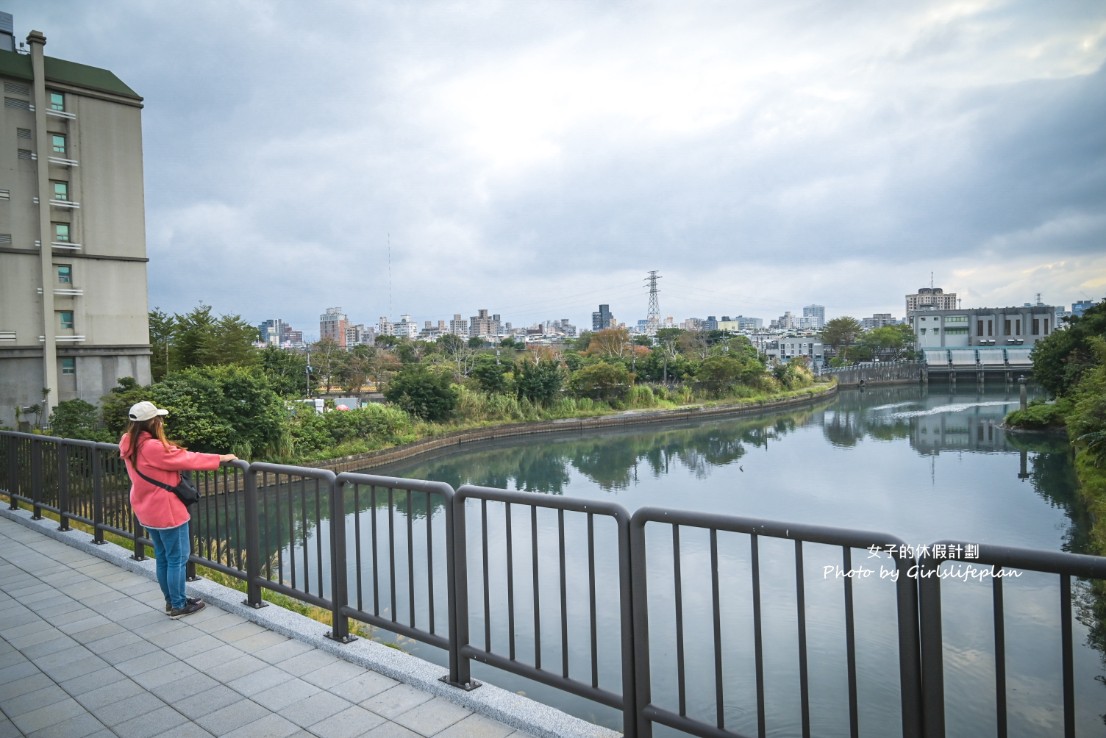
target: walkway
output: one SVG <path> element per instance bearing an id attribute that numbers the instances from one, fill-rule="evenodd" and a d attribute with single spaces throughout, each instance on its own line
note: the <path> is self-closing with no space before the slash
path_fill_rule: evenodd
<path id="1" fill-rule="evenodd" d="M 326 644 L 284 635 L 227 609 L 234 600 L 209 596 L 216 587 L 239 601 L 242 594 L 202 581 L 195 588 L 209 603 L 205 611 L 174 621 L 165 615 L 160 590 L 148 571 L 127 571 L 114 562 L 54 539 L 11 518 L 29 513 L 4 511 L 0 518 L 0 736 L 50 736 L 288 736 L 475 736 L 524 738 L 527 734 L 426 689 L 401 682 L 327 651 Z M 518 698 L 493 687 L 483 698 Z M 274 606 L 254 612 L 299 617 Z M 564 728 L 553 726 L 532 734 L 556 735 Z M 394 651 L 366 641 L 364 647 Z M 398 657 L 425 664 L 399 652 Z"/>

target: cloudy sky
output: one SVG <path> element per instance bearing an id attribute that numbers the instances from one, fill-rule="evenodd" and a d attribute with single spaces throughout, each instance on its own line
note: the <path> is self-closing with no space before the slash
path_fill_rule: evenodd
<path id="1" fill-rule="evenodd" d="M 566 317 L 584 329 L 600 302 L 626 323 L 647 316 L 647 272 L 657 270 L 661 316 L 747 315 L 770 319 L 816 302 L 831 316 L 904 312 L 904 295 L 931 283 L 959 295 L 964 307 L 1019 305 L 1037 299 L 1056 305 L 1106 297 L 1106 8 L 1101 0 L 774 1 L 462 0 L 449 1 L 289 0 L 0 0 L 0 8 L 14 15 L 17 41 L 34 28 L 47 35 L 46 54 L 110 69 L 146 99 L 143 116 L 150 306 L 183 313 L 202 302 L 255 323 L 276 316 L 317 337 L 319 313 L 340 305 L 353 321 L 372 325 L 383 315 L 436 321 L 486 308 L 518 326 Z"/>

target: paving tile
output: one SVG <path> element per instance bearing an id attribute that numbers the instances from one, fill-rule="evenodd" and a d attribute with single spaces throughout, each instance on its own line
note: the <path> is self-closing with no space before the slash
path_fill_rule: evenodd
<path id="1" fill-rule="evenodd" d="M 110 666 L 72 678 L 59 683 L 59 686 L 72 696 L 76 697 L 127 679 L 125 675 Z"/>
<path id="2" fill-rule="evenodd" d="M 248 697 L 268 689 L 293 678 L 278 668 L 266 665 L 260 669 L 227 682 L 227 685 L 244 695 Z"/>
<path id="3" fill-rule="evenodd" d="M 270 713 L 258 720 L 224 734 L 224 738 L 281 738 L 302 732 L 299 727 L 290 721 L 278 715 Z"/>
<path id="4" fill-rule="evenodd" d="M 190 665 L 170 657 L 170 661 L 160 667 L 143 672 L 136 680 L 146 688 L 149 689 L 175 681 L 184 681 L 199 676 L 199 672 Z"/>
<path id="5" fill-rule="evenodd" d="M 279 664 L 280 668 L 296 676 L 303 676 L 311 672 L 343 662 L 335 656 L 316 649 L 311 649 L 292 658 L 277 662 L 269 662 Z M 256 654 L 260 658 L 261 654 Z"/>
<path id="6" fill-rule="evenodd" d="M 13 719 L 18 716 L 71 699 L 70 695 L 51 681 L 39 689 L 26 692 L 5 701 L 3 711 L 8 717 Z"/>
<path id="7" fill-rule="evenodd" d="M 178 661 L 172 655 L 152 645 L 152 650 L 130 659 L 113 664 L 116 668 L 132 677 L 137 678 L 146 673 L 165 667 Z"/>
<path id="8" fill-rule="evenodd" d="M 189 720 L 171 707 L 165 705 L 133 717 L 126 721 L 112 726 L 112 730 L 122 738 L 149 738 L 163 735 L 166 730 L 186 724 Z"/>
<path id="9" fill-rule="evenodd" d="M 22 660 L 22 661 L 0 669 L 0 685 L 5 685 L 11 682 L 21 680 L 35 674 L 42 673 L 34 664 L 28 660 Z"/>
<path id="10" fill-rule="evenodd" d="M 208 668 L 205 673 L 222 682 L 228 683 L 236 679 L 256 672 L 267 666 L 264 662 L 250 655 L 243 655 L 238 658 Z"/>
<path id="11" fill-rule="evenodd" d="M 92 655 L 84 658 L 78 658 L 68 663 L 63 663 L 50 666 L 40 666 L 41 670 L 57 682 L 61 682 L 97 671 L 109 666 L 106 662 L 96 656 Z"/>
<path id="12" fill-rule="evenodd" d="M 395 680 L 372 671 L 363 670 L 361 674 L 338 683 L 329 688 L 330 692 L 353 703 L 358 704 L 369 698 L 391 689 L 400 683 Z"/>
<path id="13" fill-rule="evenodd" d="M 360 702 L 361 706 L 385 717 L 391 719 L 406 712 L 412 708 L 431 699 L 430 695 L 406 684 L 397 684 L 396 686 Z"/>
<path id="14" fill-rule="evenodd" d="M 329 689 L 340 683 L 357 677 L 366 672 L 363 668 L 351 663 L 343 661 L 337 661 L 302 676 L 303 679 L 325 689 Z"/>
<path id="15" fill-rule="evenodd" d="M 481 715 L 471 714 L 438 733 L 434 734 L 434 738 L 506 738 L 510 736 L 514 738 L 524 738 L 525 734 L 515 731 L 511 728 L 499 722 Z"/>
<path id="16" fill-rule="evenodd" d="M 433 735 L 456 723 L 471 714 L 471 711 L 441 697 L 434 697 L 401 714 L 392 718 L 393 721 L 424 735 Z"/>
<path id="17" fill-rule="evenodd" d="M 98 654 L 105 662 L 117 666 L 122 663 L 133 660 L 138 657 L 162 650 L 144 640 L 124 647 L 117 648 Z"/>
<path id="18" fill-rule="evenodd" d="M 198 673 L 187 678 L 173 680 L 149 689 L 149 691 L 166 701 L 175 704 L 180 700 L 208 690 L 218 685 L 217 681 L 203 674 Z"/>
<path id="19" fill-rule="evenodd" d="M 174 699 L 172 703 L 175 708 L 191 720 L 213 713 L 229 705 L 243 701 L 242 695 L 225 685 L 216 683 L 216 685 L 206 690 L 181 699 Z"/>
<path id="20" fill-rule="evenodd" d="M 420 738 L 418 734 L 400 725 L 389 722 L 383 722 L 378 726 L 362 734 L 363 738 Z"/>
<path id="21" fill-rule="evenodd" d="M 104 725 L 92 715 L 82 712 L 62 721 L 28 734 L 28 738 L 82 738 L 106 729 Z M 0 735 L 4 735 L 1 730 Z"/>
<path id="22" fill-rule="evenodd" d="M 292 677 L 284 680 L 272 687 L 256 692 L 251 695 L 252 700 L 272 711 L 277 711 L 282 707 L 298 702 L 320 692 L 320 688 L 300 679 Z M 287 678 L 288 674 L 282 672 Z"/>
<path id="23" fill-rule="evenodd" d="M 55 684 L 49 677 L 35 669 L 25 677 L 0 685 L 0 705 L 7 705 L 8 701 L 27 693 Z"/>
<path id="24" fill-rule="evenodd" d="M 312 646 L 304 642 L 291 639 L 284 639 L 283 643 L 278 643 L 261 648 L 251 648 L 250 653 L 256 657 L 270 664 L 280 664 L 284 669 L 284 662 L 315 650 Z M 244 643 L 248 643 L 249 639 L 247 641 L 237 643 L 238 648 L 244 648 Z"/>
<path id="25" fill-rule="evenodd" d="M 25 657 L 32 660 L 36 660 L 51 654 L 73 649 L 78 643 L 68 636 L 55 630 L 55 635 L 51 638 L 27 647 L 20 649 Z"/>
<path id="26" fill-rule="evenodd" d="M 31 711 L 20 714 L 9 713 L 13 724 L 26 735 L 67 720 L 77 715 L 85 714 L 82 706 L 72 698 L 66 696 L 66 699 L 43 706 Z M 4 712 L 8 712 L 7 705 Z"/>
<path id="27" fill-rule="evenodd" d="M 93 710 L 106 705 L 144 693 L 144 689 L 136 682 L 128 678 L 104 686 L 75 696 L 78 701 L 88 709 Z"/>
<path id="28" fill-rule="evenodd" d="M 239 698 L 236 702 L 213 712 L 196 718 L 195 722 L 216 735 L 223 736 L 233 730 L 246 724 L 259 720 L 270 713 L 267 710 L 256 703 Z"/>
<path id="29" fill-rule="evenodd" d="M 311 733 L 322 738 L 355 738 L 384 723 L 386 719 L 356 704 L 342 711 L 308 726 Z"/>
<path id="30" fill-rule="evenodd" d="M 274 710 L 282 716 L 302 727 L 309 727 L 325 719 L 342 712 L 354 706 L 347 701 L 323 691 L 318 691 L 310 696 L 297 702 L 283 706 L 279 706 Z"/>
<path id="31" fill-rule="evenodd" d="M 217 647 L 180 657 L 182 661 L 188 663 L 201 672 L 207 673 L 209 669 L 226 664 L 246 655 L 232 645 L 221 642 Z"/>
<path id="32" fill-rule="evenodd" d="M 109 728 L 119 725 L 135 718 L 140 717 L 166 706 L 164 702 L 155 696 L 145 691 L 141 692 L 135 695 L 100 706 L 90 711 Z"/>

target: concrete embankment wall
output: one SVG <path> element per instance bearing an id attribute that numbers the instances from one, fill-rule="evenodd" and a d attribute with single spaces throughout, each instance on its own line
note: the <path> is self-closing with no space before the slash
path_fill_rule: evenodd
<path id="1" fill-rule="evenodd" d="M 409 459 L 419 455 L 469 443 L 483 442 L 497 439 L 566 432 L 578 432 L 640 424 L 670 423 L 735 415 L 753 414 L 809 404 L 831 397 L 838 389 L 835 385 L 814 388 L 802 395 L 779 400 L 720 406 L 696 406 L 672 410 L 630 411 L 605 416 L 502 425 L 456 432 L 398 447 L 320 462 L 310 465 L 317 468 L 328 469 L 337 473 L 363 470 Z"/>
<path id="2" fill-rule="evenodd" d="M 840 387 L 856 387 L 862 385 L 877 385 L 918 383 L 922 381 L 923 375 L 923 367 L 921 363 L 915 362 L 906 363 L 874 363 L 834 370 L 830 375 L 836 378 Z"/>

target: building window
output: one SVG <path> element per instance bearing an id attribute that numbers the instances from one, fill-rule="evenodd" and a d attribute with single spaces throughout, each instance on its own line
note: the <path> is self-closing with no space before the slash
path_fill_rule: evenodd
<path id="1" fill-rule="evenodd" d="M 65 112 L 65 98 L 63 93 L 54 91 L 49 91 L 49 100 L 50 110 Z"/>
<path id="2" fill-rule="evenodd" d="M 1040 319 L 1033 319 L 1032 326 L 1032 335 L 1036 336 L 1039 335 L 1040 325 Z"/>
<path id="3" fill-rule="evenodd" d="M 1008 319 L 1004 319 L 1004 335 L 1011 336 L 1011 321 Z"/>
<path id="4" fill-rule="evenodd" d="M 55 134 L 51 134 L 51 144 L 53 153 L 63 155 L 67 154 L 67 145 L 66 136 L 62 134 L 53 133 Z"/>
<path id="5" fill-rule="evenodd" d="M 67 264 L 60 264 L 56 266 L 58 282 L 59 284 L 70 285 L 72 284 L 72 266 Z"/>
<path id="6" fill-rule="evenodd" d="M 63 201 L 69 201 L 69 191 L 68 182 L 58 181 L 51 181 L 54 200 Z"/>
<path id="7" fill-rule="evenodd" d="M 32 133 L 31 129 L 21 128 L 17 128 L 17 139 L 32 140 Z"/>
<path id="8" fill-rule="evenodd" d="M 76 362 L 74 357 L 64 357 L 60 359 L 61 371 L 61 375 L 76 375 Z"/>
<path id="9" fill-rule="evenodd" d="M 70 309 L 65 311 L 58 311 L 59 328 L 63 330 L 74 330 L 74 313 Z"/>
<path id="10" fill-rule="evenodd" d="M 70 224 L 67 223 L 53 222 L 54 232 L 54 242 L 69 243 L 70 241 Z"/>

